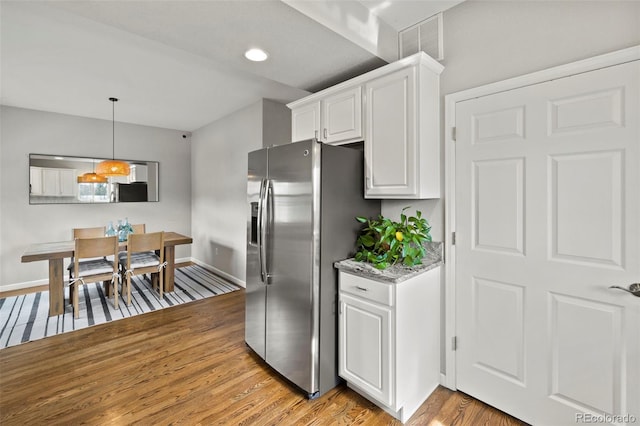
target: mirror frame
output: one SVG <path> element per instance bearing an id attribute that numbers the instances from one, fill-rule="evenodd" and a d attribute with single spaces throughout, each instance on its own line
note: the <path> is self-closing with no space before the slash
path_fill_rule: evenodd
<path id="1" fill-rule="evenodd" d="M 29 153 L 29 167 L 28 192 L 30 205 L 51 204 L 106 204 L 128 202 L 159 202 L 159 162 L 142 160 L 121 160 L 129 163 L 132 167 L 131 175 L 124 177 L 107 177 L 107 183 L 78 183 L 77 180 L 80 175 L 94 171 L 97 163 L 111 158 L 88 157 Z M 136 166 L 145 166 L 141 180 L 135 180 Z M 73 176 L 54 173 L 56 169 L 65 170 L 74 170 Z M 72 185 L 71 191 L 64 194 L 64 188 L 68 188 Z M 124 183 L 127 189 L 126 197 L 124 191 Z M 60 162 L 60 166 L 56 166 L 56 162 Z"/>

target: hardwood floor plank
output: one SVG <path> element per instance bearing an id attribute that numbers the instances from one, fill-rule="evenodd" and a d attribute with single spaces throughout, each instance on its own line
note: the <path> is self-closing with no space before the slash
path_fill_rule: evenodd
<path id="1" fill-rule="evenodd" d="M 214 425 L 398 425 L 402 424 L 367 400 L 342 384 L 313 401 L 307 400 L 305 394 L 280 376 L 249 349 L 244 342 L 244 290 L 31 342 L 0 350 L 0 422 L 3 426 L 33 424 L 63 425 L 74 424 L 104 425 L 141 424 L 168 425 Z M 406 424 L 413 425 L 522 425 L 518 421 L 461 393 L 439 387 Z"/>

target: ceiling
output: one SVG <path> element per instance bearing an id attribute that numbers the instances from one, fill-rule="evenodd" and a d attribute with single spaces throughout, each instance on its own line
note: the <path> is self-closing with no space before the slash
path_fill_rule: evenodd
<path id="1" fill-rule="evenodd" d="M 336 25 L 352 22 L 356 15 L 341 8 L 348 4 L 354 10 L 366 12 L 359 15 L 359 24 L 374 28 L 389 27 L 392 34 L 461 1 L 353 0 L 319 2 L 330 14 L 339 11 L 333 26 L 295 7 L 296 0 L 273 0 L 233 1 L 229 0 L 55 1 L 21 1 L 1 0 L 0 5 L 0 103 L 11 106 L 111 120 L 112 106 L 109 97 L 119 98 L 115 111 L 117 121 L 188 131 L 192 131 L 263 98 L 286 103 L 387 63 L 374 48 L 336 30 Z M 242 55 L 249 47 L 261 47 L 271 55 L 267 61 L 258 63 L 248 62 Z"/>
<path id="2" fill-rule="evenodd" d="M 448 9 L 464 1 L 465 0 L 397 0 L 393 1 L 385 0 L 358 0 L 373 13 L 396 30 L 400 31 L 440 12 Z"/>

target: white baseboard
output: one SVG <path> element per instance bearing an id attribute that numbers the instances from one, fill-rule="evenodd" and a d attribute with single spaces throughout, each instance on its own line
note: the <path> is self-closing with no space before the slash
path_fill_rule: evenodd
<path id="1" fill-rule="evenodd" d="M 16 283 L 12 284 L 0 285 L 0 292 L 4 292 L 18 290 L 45 285 L 47 285 L 49 281 L 47 277 L 46 279 L 41 279 L 32 281 Z"/>
<path id="2" fill-rule="evenodd" d="M 181 259 L 180 261 L 190 261 L 209 270 L 218 275 L 228 280 L 233 283 L 238 285 L 246 289 L 246 282 L 241 280 L 236 277 L 225 272 L 215 267 L 205 263 L 197 259 L 193 258 L 188 259 L 184 260 Z M 176 264 L 178 261 L 176 259 Z"/>

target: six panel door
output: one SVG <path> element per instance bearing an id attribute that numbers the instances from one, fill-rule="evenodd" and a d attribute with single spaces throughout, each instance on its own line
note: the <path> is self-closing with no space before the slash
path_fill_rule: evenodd
<path id="1" fill-rule="evenodd" d="M 639 123 L 640 65 L 637 61 L 479 98 L 456 103 L 456 199 L 457 370 L 456 387 L 527 422 L 539 425 L 573 424 L 597 418 L 599 424 L 625 424 L 640 420 L 640 299 L 622 291 L 607 288 L 611 285 L 627 285 L 640 281 L 640 140 Z"/>

